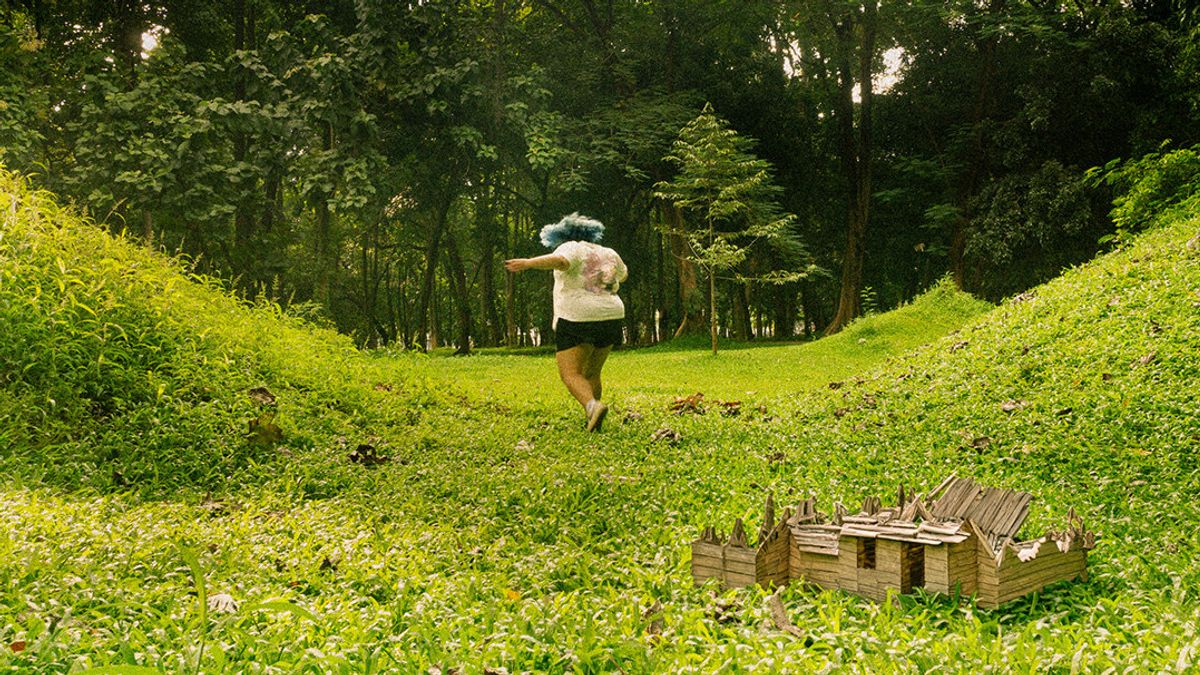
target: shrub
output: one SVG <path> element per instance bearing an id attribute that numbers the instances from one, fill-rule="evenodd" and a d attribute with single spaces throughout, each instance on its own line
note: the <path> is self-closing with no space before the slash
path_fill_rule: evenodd
<path id="1" fill-rule="evenodd" d="M 1146 227 L 1155 217 L 1173 206 L 1200 195 L 1200 146 L 1167 151 L 1165 143 L 1159 150 L 1139 158 L 1125 161 L 1115 160 L 1102 168 L 1094 168 L 1087 173 L 1095 184 L 1107 184 L 1114 189 L 1113 210 L 1109 213 L 1117 228 L 1116 239 L 1125 240 L 1130 234 Z"/>

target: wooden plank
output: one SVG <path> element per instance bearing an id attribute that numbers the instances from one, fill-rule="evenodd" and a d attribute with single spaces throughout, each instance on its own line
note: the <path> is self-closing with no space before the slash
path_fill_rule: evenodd
<path id="1" fill-rule="evenodd" d="M 921 523 L 917 529 L 919 534 L 926 533 L 941 535 L 959 535 L 961 532 L 961 525 L 957 524 L 950 525 L 946 525 L 931 523 L 926 521 Z"/>
<path id="2" fill-rule="evenodd" d="M 957 479 L 956 473 L 952 472 L 938 484 L 939 485 L 932 490 L 927 494 L 930 496 L 936 495 Z"/>
<path id="3" fill-rule="evenodd" d="M 727 560 L 725 563 L 725 569 L 734 573 L 755 575 L 757 572 L 757 566 L 752 563 L 746 564 L 748 563 Z"/>
<path id="4" fill-rule="evenodd" d="M 735 561 L 753 564 L 757 555 L 755 549 L 727 547 L 724 552 L 724 556 L 727 561 Z"/>
<path id="5" fill-rule="evenodd" d="M 1025 497 L 1029 493 L 1015 492 L 1008 496 L 997 513 L 993 518 L 991 524 L 991 530 L 1001 536 L 1007 537 L 1015 533 L 1009 529 L 1015 519 L 1016 512 L 1020 507 Z"/>
<path id="6" fill-rule="evenodd" d="M 721 558 L 723 551 L 722 545 L 696 541 L 692 543 L 693 558 L 699 555 L 706 555 Z"/>
<path id="7" fill-rule="evenodd" d="M 1021 579 L 1003 583 L 998 588 L 998 598 L 1001 603 L 1027 594 L 1043 588 L 1048 585 L 1081 577 L 1086 573 L 1086 564 L 1081 562 L 1074 564 L 1067 564 L 1041 571 L 1040 574 L 1033 575 Z"/>
<path id="8" fill-rule="evenodd" d="M 750 575 L 727 574 L 725 577 L 725 582 L 728 587 L 733 588 L 742 588 L 756 584 L 757 580 L 754 576 Z"/>
<path id="9" fill-rule="evenodd" d="M 1053 573 L 1065 569 L 1082 568 L 1086 566 L 1086 553 L 1082 551 L 1074 551 L 1050 558 L 1032 560 L 1017 567 L 1002 571 L 998 576 L 998 583 L 1002 586 L 1015 583 L 1020 583 L 1027 579 L 1048 573 Z"/>
<path id="10" fill-rule="evenodd" d="M 842 521 L 845 523 L 864 524 L 873 525 L 878 523 L 878 519 L 873 516 L 864 516 L 855 515 L 851 516 L 845 516 Z"/>

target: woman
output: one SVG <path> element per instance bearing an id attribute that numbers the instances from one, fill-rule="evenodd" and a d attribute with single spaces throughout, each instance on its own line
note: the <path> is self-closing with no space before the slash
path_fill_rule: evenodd
<path id="1" fill-rule="evenodd" d="M 556 338 L 556 359 L 561 379 L 571 393 L 584 408 L 588 431 L 600 431 L 608 407 L 602 402 L 601 369 L 613 346 L 621 343 L 624 306 L 617 294 L 620 282 L 627 278 L 627 270 L 619 255 L 612 249 L 599 245 L 604 229 L 600 222 L 575 213 L 565 217 L 557 223 L 545 226 L 540 233 L 540 241 L 554 252 L 537 257 L 506 260 L 505 267 L 511 273 L 529 269 L 554 270 L 553 322 Z"/>

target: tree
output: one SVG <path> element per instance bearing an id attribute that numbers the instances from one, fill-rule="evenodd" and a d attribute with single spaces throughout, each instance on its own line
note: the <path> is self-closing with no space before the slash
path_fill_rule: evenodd
<path id="1" fill-rule="evenodd" d="M 782 212 L 776 200 L 782 190 L 772 182 L 770 164 L 750 153 L 751 141 L 739 135 L 706 104 L 702 112 L 681 130 L 668 159 L 680 168 L 674 180 L 656 183 L 656 195 L 680 208 L 685 215 L 680 224 L 690 247 L 689 258 L 707 274 L 709 285 L 709 319 L 712 353 L 717 354 L 716 278 L 719 273 L 734 270 L 746 260 L 755 241 L 762 239 L 784 242 L 793 217 Z M 794 280 L 796 275 L 776 272 L 760 277 L 776 281 Z M 690 218 L 699 220 L 689 225 Z"/>

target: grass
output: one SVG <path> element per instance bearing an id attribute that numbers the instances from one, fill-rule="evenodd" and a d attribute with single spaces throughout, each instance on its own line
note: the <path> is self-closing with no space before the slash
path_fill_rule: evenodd
<path id="1" fill-rule="evenodd" d="M 1200 644 L 1197 446 L 1200 416 L 1193 390 L 1200 372 L 1200 256 L 1188 244 L 1200 228 L 1195 208 L 1167 213 L 1157 228 L 1119 250 L 993 310 L 942 287 L 904 309 L 867 319 L 833 340 L 726 350 L 715 359 L 700 351 L 664 349 L 616 353 L 606 374 L 615 410 L 603 435 L 584 435 L 547 356 L 448 358 L 356 353 L 339 337 L 310 329 L 266 307 L 242 308 L 211 285 L 189 283 L 178 265 L 97 234 L 8 176 L 0 194 L 0 345 L 0 383 L 0 635 L 0 671 L 65 672 L 120 665 L 176 672 L 661 672 L 1166 671 L 1191 669 Z M 723 592 L 690 584 L 687 543 L 707 524 L 727 527 L 737 515 L 756 522 L 768 491 L 784 504 L 813 492 L 823 505 L 894 492 L 901 481 L 922 490 L 951 470 L 1036 494 L 1030 527 L 1054 526 L 1073 505 L 1102 536 L 1086 583 L 1061 585 L 994 611 L 977 610 L 968 599 L 916 595 L 877 605 L 840 593 L 790 586 L 782 596 L 790 618 L 813 639 L 811 646 L 770 628 L 762 590 Z M 283 440 L 258 447 L 246 440 L 246 422 L 263 411 L 245 391 L 265 384 L 274 394 Z M 670 414 L 670 398 L 699 390 L 711 398 L 744 400 L 741 416 Z M 91 314 L 63 298 L 74 298 L 132 338 L 89 338 Z M 351 464 L 346 453 L 366 441 L 393 460 L 372 468 Z M 664 425 L 682 434 L 677 445 L 649 440 Z M 204 600 L 225 593 L 239 604 L 232 612 Z M 94 401 L 105 393 L 116 401 L 96 415 Z M 101 352 L 124 366 L 94 366 Z M 1025 405 L 1007 414 L 999 404 L 1020 399 Z"/>
<path id="2" fill-rule="evenodd" d="M 923 295 L 913 303 L 883 315 L 867 316 L 836 336 L 809 343 L 746 343 L 722 342 L 722 350 L 715 359 L 708 351 L 707 336 L 698 341 L 668 342 L 652 348 L 613 352 L 605 366 L 606 397 L 618 402 L 644 400 L 661 403 L 671 397 L 703 392 L 709 399 L 762 401 L 796 394 L 864 370 L 959 328 L 965 321 L 989 309 L 992 305 L 956 291 L 947 280 Z M 553 362 L 552 351 L 536 355 L 489 354 L 464 358 L 442 355 L 423 359 L 400 354 L 409 372 L 449 384 L 475 399 L 501 401 L 506 405 L 553 410 L 562 407 L 566 396 Z"/>

